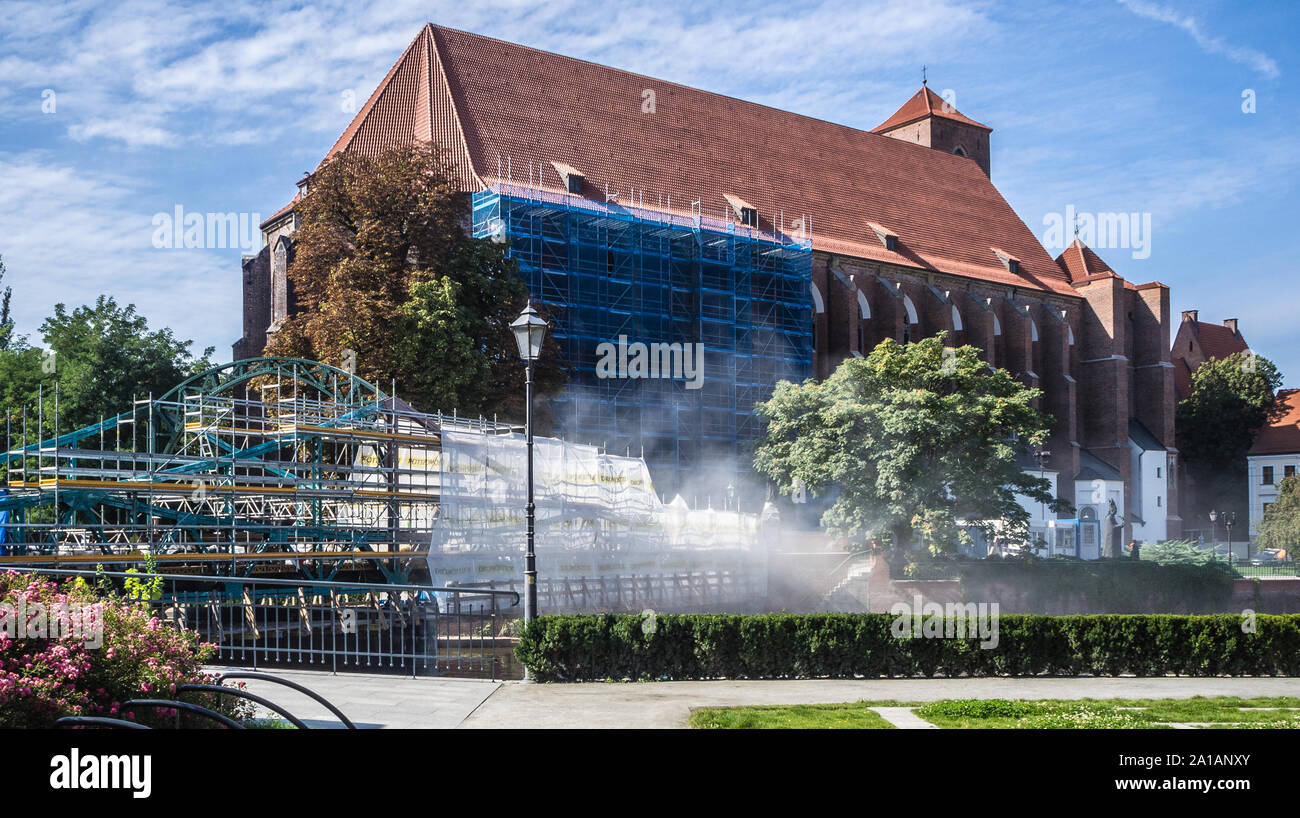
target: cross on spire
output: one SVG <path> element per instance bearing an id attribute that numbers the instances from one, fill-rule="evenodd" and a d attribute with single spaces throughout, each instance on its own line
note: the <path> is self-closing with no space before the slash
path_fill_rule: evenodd
<path id="1" fill-rule="evenodd" d="M 923 87 L 927 86 L 926 66 L 924 64 L 922 68 L 923 80 Z"/>

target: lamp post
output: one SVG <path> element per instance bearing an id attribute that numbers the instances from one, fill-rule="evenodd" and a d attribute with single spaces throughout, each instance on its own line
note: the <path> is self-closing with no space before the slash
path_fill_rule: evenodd
<path id="1" fill-rule="evenodd" d="M 526 542 L 525 567 L 525 596 L 524 619 L 525 625 L 531 623 L 537 614 L 535 539 L 534 473 L 533 466 L 533 368 L 540 355 L 548 324 L 532 306 L 530 300 L 525 308 L 510 326 L 517 342 L 520 356 L 526 364 L 526 445 L 527 467 Z"/>
<path id="2" fill-rule="evenodd" d="M 1227 539 L 1229 556 L 1231 556 L 1232 541 L 1231 534 L 1231 529 L 1235 521 L 1235 511 L 1229 511 L 1222 514 L 1225 523 L 1227 534 Z M 1249 561 L 1249 545 L 1248 543 L 1246 556 Z"/>
<path id="3" fill-rule="evenodd" d="M 1212 510 L 1207 514 L 1212 525 L 1212 545 L 1217 547 L 1217 529 L 1216 522 L 1218 518 L 1218 511 Z M 1229 557 L 1231 556 L 1229 548 Z"/>
<path id="4" fill-rule="evenodd" d="M 1045 462 L 1050 458 L 1051 452 L 1047 450 L 1036 450 L 1033 455 L 1039 467 L 1040 475 L 1040 479 L 1045 479 Z M 1046 518 L 1045 503 L 1040 502 L 1040 516 L 1044 521 L 1044 525 L 1046 528 Z"/>

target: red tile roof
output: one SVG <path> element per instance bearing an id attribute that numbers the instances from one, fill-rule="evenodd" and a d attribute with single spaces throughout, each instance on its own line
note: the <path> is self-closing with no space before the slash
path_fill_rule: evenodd
<path id="1" fill-rule="evenodd" d="M 963 115 L 937 95 L 927 85 L 922 88 L 882 124 L 872 129 L 872 133 L 882 133 L 930 116 L 942 117 L 977 127 L 991 133 L 991 128 Z"/>
<path id="2" fill-rule="evenodd" d="M 1250 451 L 1250 455 L 1281 454 L 1300 453 L 1300 389 L 1287 389 L 1278 391 L 1276 398 L 1282 406 L 1282 415 L 1262 428 Z"/>
<path id="3" fill-rule="evenodd" d="M 673 210 L 689 213 L 692 200 L 700 198 L 705 214 L 720 216 L 728 211 L 726 193 L 753 203 L 765 229 L 783 212 L 786 229 L 795 218 L 805 217 L 816 249 L 1067 295 L 1077 295 L 1069 280 L 976 164 L 967 159 L 884 136 L 474 34 L 428 25 L 421 31 L 330 151 L 375 151 L 399 141 L 425 140 L 444 146 L 465 190 L 482 190 L 508 174 L 517 185 L 527 181 L 530 163 L 541 170 L 541 187 L 565 192 L 551 162 L 568 163 L 585 175 L 585 195 L 603 198 L 606 187 L 630 200 L 632 191 L 650 207 L 672 199 Z M 885 249 L 869 223 L 885 224 L 898 235 L 896 252 Z M 989 247 L 997 246 L 1021 260 L 1019 275 L 1008 271 Z"/>
<path id="4" fill-rule="evenodd" d="M 1242 335 L 1223 325 L 1197 321 L 1194 328 L 1200 345 L 1206 359 L 1223 359 L 1233 354 L 1246 351 L 1248 347 Z"/>
<path id="5" fill-rule="evenodd" d="M 1076 282 L 1094 276 L 1098 276 L 1113 272 L 1109 267 L 1095 252 L 1076 237 L 1075 239 L 1056 260 L 1058 264 L 1067 274 L 1071 282 Z"/>

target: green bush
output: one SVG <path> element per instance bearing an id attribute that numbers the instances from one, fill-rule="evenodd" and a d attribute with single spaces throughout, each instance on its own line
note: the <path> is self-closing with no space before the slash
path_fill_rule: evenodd
<path id="1" fill-rule="evenodd" d="M 957 639 L 897 638 L 891 634 L 892 614 L 656 615 L 653 628 L 644 627 L 641 615 L 541 616 L 523 630 L 516 654 L 540 681 L 625 680 L 852 678 L 932 676 L 1137 675 L 1141 676 L 1300 675 L 1300 615 L 1257 615 L 1255 633 L 1243 633 L 1239 616 L 1123 615 L 1085 616 L 1002 615 L 999 619 L 997 647 L 983 649 L 978 638 Z"/>

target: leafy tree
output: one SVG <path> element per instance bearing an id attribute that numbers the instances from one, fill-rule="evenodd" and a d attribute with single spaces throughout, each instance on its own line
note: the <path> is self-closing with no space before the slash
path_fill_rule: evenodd
<path id="1" fill-rule="evenodd" d="M 13 336 L 14 324 L 11 314 L 11 305 L 12 287 L 6 286 L 0 296 L 0 351 L 9 349 L 14 340 Z M 6 269 L 2 258 L 0 258 L 0 281 L 3 280 Z"/>
<path id="2" fill-rule="evenodd" d="M 819 496 L 837 488 L 839 495 L 821 519 L 831 533 L 858 542 L 889 539 L 898 548 L 909 548 L 917 528 L 942 549 L 958 541 L 958 519 L 990 532 L 995 520 L 1004 520 L 1012 533 L 1024 534 L 1029 514 L 1016 500 L 1017 493 L 1056 508 L 1063 506 L 1049 495 L 1049 481 L 1024 473 L 1016 457 L 1046 439 L 1052 419 L 1032 406 L 1041 391 L 1023 386 L 1004 370 L 990 371 L 975 347 L 944 348 L 944 333 L 905 346 L 886 339 L 865 358 L 847 358 L 825 382 L 779 383 L 771 399 L 755 408 L 769 423 L 756 451 L 755 466 L 788 494 L 800 484 Z"/>
<path id="3" fill-rule="evenodd" d="M 1263 519 L 1257 527 L 1256 546 L 1260 548 L 1285 549 L 1289 556 L 1295 557 L 1297 546 L 1300 546 L 1300 478 L 1294 475 L 1281 480 L 1278 497 L 1266 510 Z"/>
<path id="4" fill-rule="evenodd" d="M 94 306 L 82 306 L 70 311 L 61 303 L 40 327 L 48 350 L 25 350 L 12 354 L 21 355 L 28 374 L 33 360 L 49 401 L 57 384 L 59 432 L 69 431 L 127 410 L 133 399 L 151 394 L 159 396 L 191 375 L 211 366 L 212 347 L 196 360 L 189 351 L 192 341 L 177 339 L 169 328 L 150 332 L 146 318 L 138 314 L 134 305 L 120 307 L 112 297 L 99 295 Z M 36 398 L 29 385 L 24 403 L 31 404 Z M 52 412 L 47 411 L 47 433 L 52 430 Z"/>
<path id="5" fill-rule="evenodd" d="M 287 319 L 268 347 L 267 354 L 306 357 L 342 366 L 345 349 L 356 353 L 356 374 L 385 389 L 394 382 L 399 395 L 421 409 L 522 416 L 522 368 L 509 327 L 528 297 L 516 263 L 506 256 L 506 246 L 466 234 L 467 200 L 452 181 L 450 171 L 435 147 L 417 144 L 395 147 L 376 156 L 342 154 L 313 174 L 308 195 L 296 207 L 301 224 L 295 234 L 295 255 L 288 272 L 298 311 Z M 552 341 L 537 371 L 540 392 L 556 389 L 564 380 Z"/>
<path id="6" fill-rule="evenodd" d="M 1246 352 L 1208 361 L 1198 367 L 1193 376 L 1190 394 L 1179 403 L 1176 410 L 1177 445 L 1194 485 L 1188 517 L 1204 515 L 1209 509 L 1232 510 L 1243 516 L 1247 507 L 1246 456 L 1259 430 L 1266 424 L 1276 407 L 1274 395 L 1283 377 L 1271 360 Z"/>

